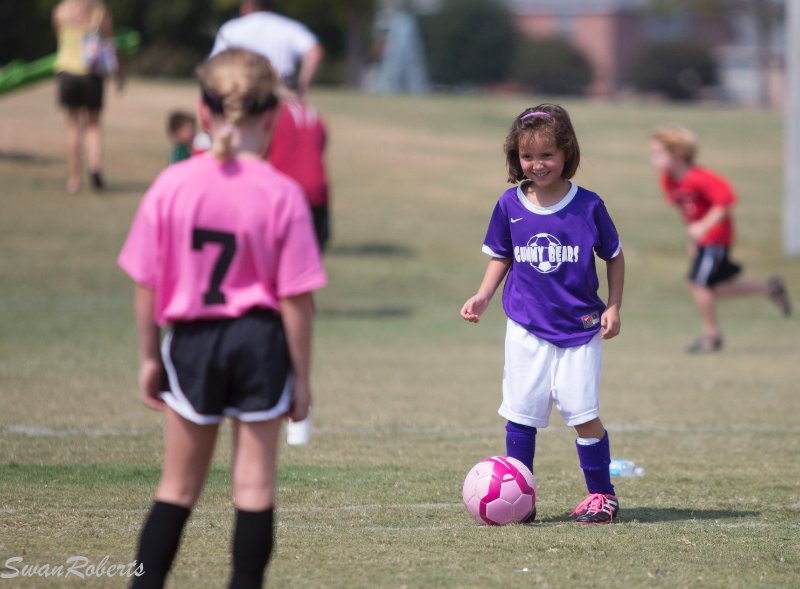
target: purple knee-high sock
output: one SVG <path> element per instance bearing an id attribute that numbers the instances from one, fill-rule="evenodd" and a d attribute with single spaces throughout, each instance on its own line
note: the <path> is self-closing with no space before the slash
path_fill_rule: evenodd
<path id="1" fill-rule="evenodd" d="M 506 451 L 507 455 L 520 461 L 533 472 L 533 467 L 537 429 L 535 427 L 523 425 L 508 421 L 506 425 Z"/>
<path id="2" fill-rule="evenodd" d="M 588 490 L 590 494 L 600 493 L 603 494 L 615 494 L 614 488 L 611 482 L 609 470 L 610 458 L 610 450 L 608 434 L 607 431 L 603 438 L 597 443 L 589 445 L 576 444 L 580 465 L 583 471 Z"/>

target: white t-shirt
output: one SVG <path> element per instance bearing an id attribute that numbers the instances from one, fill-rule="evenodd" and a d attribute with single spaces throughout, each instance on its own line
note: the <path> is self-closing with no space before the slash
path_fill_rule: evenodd
<path id="1" fill-rule="evenodd" d="M 268 58 L 281 76 L 285 79 L 291 78 L 295 73 L 297 60 L 302 59 L 306 52 L 318 43 L 317 38 L 302 24 L 286 17 L 268 11 L 259 11 L 229 21 L 222 26 L 218 32 L 211 54 L 212 56 L 226 49 L 235 48 L 246 49 L 262 55 Z"/>

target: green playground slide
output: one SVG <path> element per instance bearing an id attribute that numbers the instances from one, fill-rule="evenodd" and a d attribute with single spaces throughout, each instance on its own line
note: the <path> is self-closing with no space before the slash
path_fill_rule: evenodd
<path id="1" fill-rule="evenodd" d="M 0 69 L 0 95 L 28 84 L 53 75 L 56 55 L 51 54 L 30 62 L 24 62 L 20 60 L 13 60 Z M 115 35 L 115 39 L 118 52 L 122 55 L 129 55 L 134 53 L 138 50 L 140 43 L 140 33 L 131 29 L 120 28 Z"/>

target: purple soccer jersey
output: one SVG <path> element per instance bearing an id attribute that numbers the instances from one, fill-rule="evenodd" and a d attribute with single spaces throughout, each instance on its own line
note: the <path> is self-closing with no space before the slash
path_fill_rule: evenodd
<path id="1" fill-rule="evenodd" d="M 547 208 L 536 207 L 527 199 L 519 186 L 509 189 L 503 193 L 494 209 L 483 245 L 483 252 L 496 258 L 510 258 L 512 262 L 505 284 L 502 300 L 507 316 L 536 336 L 560 347 L 568 347 L 586 344 L 600 329 L 600 317 L 606 306 L 597 293 L 599 285 L 594 256 L 608 261 L 618 255 L 621 249 L 619 236 L 603 202 L 597 194 L 573 184 L 568 193 L 558 204 Z"/>

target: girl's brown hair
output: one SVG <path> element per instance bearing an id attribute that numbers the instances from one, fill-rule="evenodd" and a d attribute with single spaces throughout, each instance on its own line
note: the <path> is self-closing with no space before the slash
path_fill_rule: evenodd
<path id="1" fill-rule="evenodd" d="M 525 110 L 515 119 L 505 140 L 504 146 L 509 183 L 517 183 L 525 179 L 519 159 L 519 146 L 520 140 L 525 140 L 535 134 L 539 134 L 553 141 L 556 147 L 564 152 L 565 162 L 562 177 L 568 180 L 574 176 L 579 166 L 580 160 L 580 151 L 578 141 L 568 113 L 563 107 L 553 104 L 545 103 Z"/>
<path id="2" fill-rule="evenodd" d="M 223 117 L 226 127 L 214 136 L 212 150 L 217 159 L 223 160 L 233 157 L 235 150 L 233 143 L 233 128 L 241 125 L 250 117 L 259 115 L 278 106 L 281 89 L 280 77 L 269 61 L 261 55 L 241 49 L 230 49 L 221 52 L 206 61 L 198 67 L 197 74 L 201 85 L 202 99 L 213 114 Z"/>

